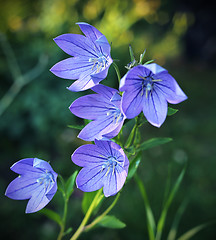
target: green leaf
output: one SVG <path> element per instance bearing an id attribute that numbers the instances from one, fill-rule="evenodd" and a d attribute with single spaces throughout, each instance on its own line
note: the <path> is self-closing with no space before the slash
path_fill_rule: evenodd
<path id="1" fill-rule="evenodd" d="M 167 240 L 175 240 L 176 238 L 178 228 L 180 220 L 186 208 L 188 201 L 189 200 L 184 200 L 181 204 L 177 211 L 173 222 L 169 233 L 168 236 Z"/>
<path id="2" fill-rule="evenodd" d="M 83 196 L 82 205 L 82 210 L 84 214 L 86 214 L 92 202 L 98 191 L 93 191 L 95 192 L 84 192 Z M 98 201 L 95 205 L 96 210 L 98 210 L 100 206 L 101 200 L 102 200 L 104 196 L 102 193 L 98 199 Z"/>
<path id="3" fill-rule="evenodd" d="M 140 59 L 139 64 L 143 65 L 142 64 L 146 51 L 146 48 L 142 54 L 140 54 Z"/>
<path id="4" fill-rule="evenodd" d="M 132 63 L 135 59 L 133 51 L 131 45 L 129 45 L 129 51 L 131 59 L 131 61 Z"/>
<path id="5" fill-rule="evenodd" d="M 44 215 L 50 219 L 54 221 L 59 224 L 60 227 L 62 225 L 62 221 L 60 215 L 55 212 L 54 211 L 49 209 L 44 208 L 38 212 Z"/>
<path id="6" fill-rule="evenodd" d="M 178 112 L 178 109 L 173 109 L 175 108 L 168 107 L 168 110 L 167 115 L 170 116 Z"/>
<path id="7" fill-rule="evenodd" d="M 133 145 L 136 146 L 140 143 L 141 139 L 141 134 L 138 128 L 137 128 L 135 133 L 134 142 L 133 140 Z"/>
<path id="8" fill-rule="evenodd" d="M 169 195 L 167 200 L 164 205 L 161 215 L 158 222 L 157 228 L 157 232 L 156 239 L 160 239 L 162 234 L 163 228 L 165 223 L 168 210 L 179 188 L 184 176 L 186 169 L 186 164 L 185 166 L 181 172 L 174 185 Z"/>
<path id="9" fill-rule="evenodd" d="M 64 236 L 72 232 L 73 229 L 71 227 L 69 228 L 64 232 L 63 236 Z"/>
<path id="10" fill-rule="evenodd" d="M 104 216 L 100 222 L 98 224 L 103 227 L 116 229 L 120 229 L 126 227 L 126 224 L 121 221 L 114 216 L 107 215 L 105 216 Z"/>
<path id="11" fill-rule="evenodd" d="M 63 188 L 61 188 L 63 187 L 58 185 L 58 187 L 57 191 L 60 191 L 62 193 L 63 197 L 65 193 Z"/>
<path id="12" fill-rule="evenodd" d="M 58 178 L 58 192 L 59 190 L 62 194 L 64 198 L 65 196 L 65 182 L 62 176 L 59 174 L 57 180 Z"/>
<path id="13" fill-rule="evenodd" d="M 150 206 L 146 191 L 143 183 L 137 174 L 135 174 L 135 179 L 138 185 L 139 189 L 144 201 L 144 204 L 146 211 L 147 226 L 148 230 L 149 238 L 150 240 L 154 240 L 155 239 L 154 235 L 155 231 L 155 222 L 153 213 Z"/>
<path id="14" fill-rule="evenodd" d="M 68 200 L 71 195 L 74 189 L 75 180 L 78 173 L 78 171 L 75 171 L 69 178 L 66 183 L 65 186 L 66 197 Z"/>
<path id="15" fill-rule="evenodd" d="M 125 151 L 132 155 L 133 155 L 137 152 L 136 151 L 134 146 L 132 146 L 123 150 L 125 150 Z"/>
<path id="16" fill-rule="evenodd" d="M 199 225 L 195 227 L 188 231 L 180 237 L 176 240 L 188 240 L 200 231 L 210 225 L 214 224 L 216 222 L 214 221 L 212 222 L 210 222 Z"/>
<path id="17" fill-rule="evenodd" d="M 129 148 L 132 143 L 134 136 L 137 126 L 135 124 L 126 142 L 125 147 L 125 148 Z"/>
<path id="18" fill-rule="evenodd" d="M 150 64 L 151 63 L 155 61 L 156 60 L 150 60 L 146 62 L 145 61 L 144 65 Z"/>
<path id="19" fill-rule="evenodd" d="M 68 127 L 74 129 L 81 130 L 86 126 L 84 125 L 68 125 Z"/>
<path id="20" fill-rule="evenodd" d="M 127 179 L 128 180 L 132 178 L 137 170 L 137 169 L 139 166 L 141 159 L 141 154 L 138 154 L 136 158 L 133 160 L 129 166 L 128 174 Z"/>
<path id="21" fill-rule="evenodd" d="M 93 191 L 95 192 L 84 192 L 83 196 L 82 205 L 82 210 L 85 215 L 86 213 L 89 208 L 89 207 L 91 204 L 97 192 L 98 191 Z"/>
<path id="22" fill-rule="evenodd" d="M 138 151 L 142 151 L 156 146 L 167 143 L 173 140 L 171 139 L 173 138 L 152 138 L 152 139 L 145 141 L 135 150 Z"/>

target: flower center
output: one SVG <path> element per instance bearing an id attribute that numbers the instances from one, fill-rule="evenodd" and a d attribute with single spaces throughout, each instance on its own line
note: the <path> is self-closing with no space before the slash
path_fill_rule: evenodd
<path id="1" fill-rule="evenodd" d="M 139 77 L 143 80 L 142 83 L 141 95 L 142 97 L 145 91 L 146 98 L 148 97 L 148 93 L 149 95 L 152 91 L 154 87 L 154 83 L 156 82 L 163 81 L 160 79 L 155 79 L 151 76 L 147 76 L 145 77 L 141 76 L 137 76 Z"/>
<path id="2" fill-rule="evenodd" d="M 115 168 L 118 164 L 120 164 L 119 160 L 118 162 L 116 158 L 117 157 L 111 156 L 110 155 L 107 159 L 106 163 L 102 165 L 102 169 L 101 171 L 103 171 L 105 169 L 107 169 L 107 171 L 105 175 L 106 177 L 111 169 L 112 171 L 112 175 L 114 174 Z"/>
<path id="3" fill-rule="evenodd" d="M 40 184 L 44 184 L 44 188 L 46 189 L 46 192 L 49 187 L 50 187 L 51 183 L 54 183 L 54 177 L 52 173 L 47 171 L 46 169 L 46 172 L 42 174 L 40 178 L 37 179 L 37 182 Z"/>
<path id="4" fill-rule="evenodd" d="M 124 117 L 119 108 L 115 107 L 111 108 L 107 113 L 107 116 L 113 115 L 113 123 L 116 124 L 121 121 L 122 121 L 122 120 Z"/>
<path id="5" fill-rule="evenodd" d="M 103 70 L 107 67 L 108 63 L 108 56 L 106 56 L 101 53 L 102 54 L 99 54 L 98 58 L 89 58 L 89 62 L 93 63 L 92 71 L 93 70 L 94 70 L 95 67 L 96 69 L 95 68 L 96 72 L 97 73 Z"/>

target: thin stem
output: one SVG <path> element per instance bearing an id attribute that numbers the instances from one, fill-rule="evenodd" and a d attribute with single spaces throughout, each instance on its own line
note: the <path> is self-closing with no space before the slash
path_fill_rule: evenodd
<path id="1" fill-rule="evenodd" d="M 121 77 L 119 69 L 116 63 L 114 62 L 111 64 L 114 66 L 118 79 L 118 80 L 120 84 Z"/>
<path id="2" fill-rule="evenodd" d="M 76 240 L 84 230 L 84 228 L 88 221 L 93 211 L 94 210 L 99 198 L 102 191 L 102 189 L 100 189 L 97 193 L 92 202 L 84 218 L 79 227 L 75 233 L 71 238 L 70 240 Z"/>
<path id="3" fill-rule="evenodd" d="M 4 113 L 6 109 L 10 106 L 13 101 L 23 87 L 23 84 L 21 84 L 17 81 L 15 81 L 11 86 L 7 92 L 5 94 L 0 101 L 0 116 Z"/>
<path id="4" fill-rule="evenodd" d="M 23 82 L 23 79 L 21 71 L 16 58 L 13 50 L 9 42 L 8 42 L 6 37 L 1 32 L 0 37 L 0 42 L 2 46 L 2 49 L 6 57 L 8 63 L 14 82 L 18 77 L 20 82 Z"/>
<path id="5" fill-rule="evenodd" d="M 44 70 L 46 66 L 48 58 L 44 55 L 42 55 L 39 59 L 38 64 L 33 68 L 23 75 L 19 76 L 17 76 L 13 79 L 14 81 L 12 85 L 11 86 L 0 100 L 0 116 L 4 113 L 7 108 L 9 107 L 16 97 L 20 92 L 26 84 L 27 84 L 38 77 Z M 14 72 L 13 75 L 15 75 Z"/>
<path id="6" fill-rule="evenodd" d="M 126 142 L 125 147 L 125 148 L 129 148 L 131 145 L 136 146 L 137 143 L 138 145 L 139 141 L 136 141 L 139 139 L 136 139 L 137 135 L 137 131 L 138 129 L 142 124 L 140 123 L 141 117 L 141 113 L 139 116 L 135 117 L 135 123 L 133 128 Z M 135 136 L 135 139 L 134 137 Z"/>
<path id="7" fill-rule="evenodd" d="M 103 218 L 105 216 L 110 212 L 117 202 L 120 196 L 120 194 L 119 192 L 112 204 L 99 216 L 90 224 L 85 227 L 84 231 L 88 231 L 93 228 L 96 224 L 100 222 Z"/>
<path id="8" fill-rule="evenodd" d="M 136 131 L 137 127 L 137 124 L 135 124 L 129 136 L 125 145 L 125 148 L 129 148 L 132 144 L 133 138 L 134 140 L 134 135 Z"/>
<path id="9" fill-rule="evenodd" d="M 48 60 L 47 56 L 43 55 L 39 58 L 38 64 L 29 71 L 27 73 L 23 74 L 22 73 L 13 50 L 10 44 L 4 35 L 0 33 L 0 42 L 1 46 L 6 58 L 10 72 L 12 75 L 13 80 L 13 84 L 11 86 L 0 100 L 0 117 L 11 104 L 22 89 L 25 85 L 38 77 L 44 70 L 48 61 Z"/>
<path id="10" fill-rule="evenodd" d="M 68 200 L 69 199 L 65 198 L 64 209 L 64 211 L 62 219 L 62 223 L 59 235 L 58 236 L 57 240 L 61 240 L 64 234 L 65 227 L 67 214 L 68 204 Z"/>

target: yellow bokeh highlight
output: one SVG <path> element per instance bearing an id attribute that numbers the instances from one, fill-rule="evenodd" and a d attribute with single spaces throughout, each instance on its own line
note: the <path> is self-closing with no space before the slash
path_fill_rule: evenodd
<path id="1" fill-rule="evenodd" d="M 192 13 L 188 13 L 176 12 L 172 20 L 169 11 L 161 10 L 161 0 L 78 0 L 42 0 L 29 4 L 22 0 L 13 0 L 13 4 L 11 1 L 4 1 L 2 5 L 2 15 L 0 18 L 5 26 L 1 29 L 2 33 L 8 30 L 14 32 L 20 32 L 20 34 L 24 31 L 31 33 L 43 33 L 49 40 L 61 34 L 68 33 L 73 33 L 82 34 L 79 28 L 75 23 L 83 21 L 93 25 L 103 33 L 112 45 L 112 50 L 118 49 L 128 49 L 128 45 L 131 44 L 135 53 L 137 58 L 146 48 L 148 57 L 156 59 L 163 63 L 169 58 L 173 58 L 179 54 L 181 50 L 181 44 L 180 39 L 194 21 L 194 17 Z M 160 27 L 168 23 L 170 27 L 165 30 L 166 32 L 157 36 L 155 32 L 155 26 L 151 27 L 152 23 Z M 34 6 L 35 11 L 33 14 L 29 11 L 30 7 Z M 142 24 L 143 28 L 138 25 L 138 23 Z"/>
<path id="2" fill-rule="evenodd" d="M 174 27 L 173 29 L 176 34 L 180 35 L 184 34 L 187 30 L 189 26 L 193 24 L 195 20 L 194 15 L 190 13 L 180 13 L 178 12 L 174 15 L 173 20 Z"/>
<path id="3" fill-rule="evenodd" d="M 10 16 L 8 20 L 8 24 L 9 28 L 13 31 L 17 31 L 21 28 L 22 24 L 22 21 L 20 17 L 18 16 Z"/>

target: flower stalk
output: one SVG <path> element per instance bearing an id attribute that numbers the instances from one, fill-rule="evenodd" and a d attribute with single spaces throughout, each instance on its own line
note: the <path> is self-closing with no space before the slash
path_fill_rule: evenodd
<path id="1" fill-rule="evenodd" d="M 59 234 L 57 240 L 61 240 L 64 235 L 66 221 L 68 206 L 68 198 L 65 197 L 64 200 L 65 200 L 64 203 L 64 210 L 62 219 L 62 223 Z"/>
<path id="2" fill-rule="evenodd" d="M 117 76 L 119 84 L 120 83 L 121 77 L 120 72 L 118 66 L 114 61 L 112 64 L 115 69 Z"/>
<path id="3" fill-rule="evenodd" d="M 71 236 L 70 240 L 76 240 L 84 230 L 84 228 L 88 221 L 93 211 L 97 205 L 98 204 L 98 200 L 102 192 L 102 187 L 97 193 L 92 202 L 84 218 L 79 227 L 72 237 Z"/>
<path id="4" fill-rule="evenodd" d="M 118 193 L 118 194 L 111 205 L 99 216 L 90 224 L 85 227 L 84 231 L 86 231 L 86 232 L 90 230 L 98 223 L 102 220 L 104 216 L 105 216 L 110 212 L 117 202 L 120 196 L 120 193 Z"/>

